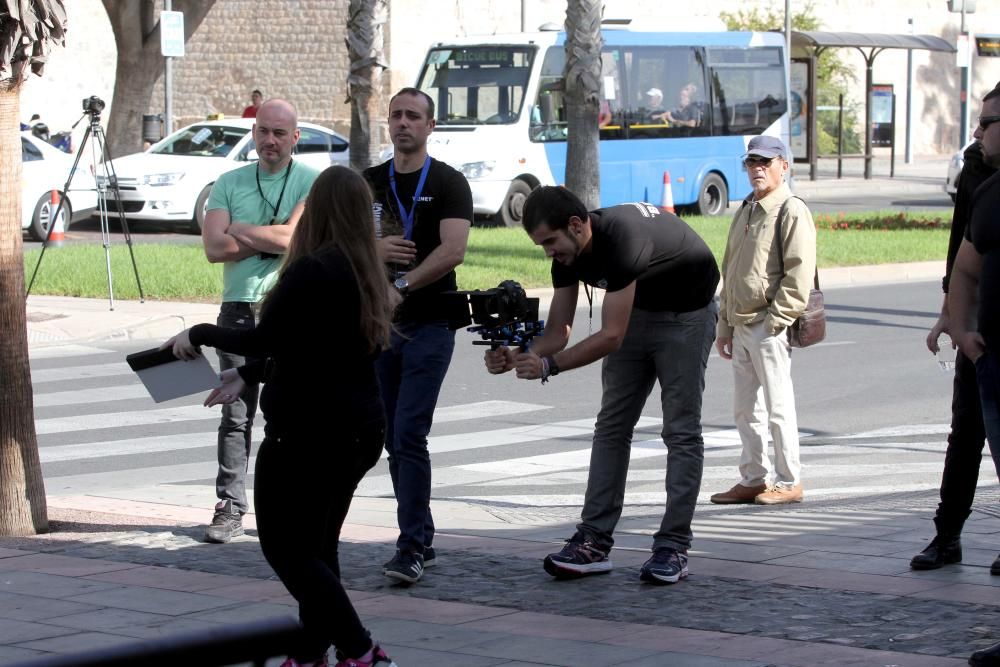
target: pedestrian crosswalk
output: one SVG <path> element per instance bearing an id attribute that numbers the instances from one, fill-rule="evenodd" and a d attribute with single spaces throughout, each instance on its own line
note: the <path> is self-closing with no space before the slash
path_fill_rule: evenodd
<path id="1" fill-rule="evenodd" d="M 111 343 L 98 346 L 69 345 L 31 350 L 38 447 L 49 494 L 98 493 L 112 489 L 183 488 L 187 494 L 202 494 L 206 507 L 214 500 L 215 444 L 219 410 L 201 407 L 202 395 L 155 405 L 123 360 L 129 345 Z M 472 400 L 441 405 L 435 415 L 435 426 L 430 441 L 434 472 L 433 498 L 531 508 L 566 508 L 581 505 L 590 459 L 590 443 L 597 406 L 575 406 L 575 413 L 559 403 L 559 394 L 548 394 L 546 403 L 478 395 Z M 948 425 L 942 424 L 890 425 L 862 432 L 803 436 L 802 456 L 808 497 L 835 498 L 908 490 L 931 490 L 938 486 Z M 626 505 L 662 506 L 666 499 L 663 484 L 666 459 L 655 402 L 651 400 L 634 436 Z M 703 492 L 699 502 L 736 481 L 741 445 L 735 428 L 706 428 Z M 360 484 L 358 495 L 391 497 L 393 489 L 384 459 Z M 263 429 L 255 427 L 255 442 L 261 438 Z"/>

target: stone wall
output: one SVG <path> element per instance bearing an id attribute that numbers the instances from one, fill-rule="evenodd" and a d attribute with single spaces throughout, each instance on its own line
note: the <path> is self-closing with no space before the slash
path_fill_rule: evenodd
<path id="1" fill-rule="evenodd" d="M 250 92 L 257 87 L 267 97 L 287 98 L 297 107 L 300 119 L 332 127 L 345 135 L 349 134 L 350 106 L 345 103 L 348 60 L 344 39 L 348 0 L 218 0 L 187 45 L 185 57 L 174 60 L 173 82 L 175 126 L 180 126 L 216 113 L 239 116 L 243 108 L 250 103 Z M 162 77 L 152 99 L 150 113 L 161 112 L 163 105 Z"/>

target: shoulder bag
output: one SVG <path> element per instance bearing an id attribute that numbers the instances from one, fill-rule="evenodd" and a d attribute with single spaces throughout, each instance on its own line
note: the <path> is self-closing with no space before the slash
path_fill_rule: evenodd
<path id="1" fill-rule="evenodd" d="M 826 331 L 826 323 L 824 299 L 823 294 L 819 287 L 817 267 L 814 277 L 814 286 L 810 291 L 805 310 L 792 324 L 787 330 L 788 339 L 791 347 L 804 348 L 815 344 L 825 339 Z M 782 205 L 777 218 L 775 231 L 777 239 L 779 259 L 784 272 L 783 251 L 783 242 L 781 234 L 781 228 L 782 220 L 785 216 L 788 203 L 793 197 L 789 197 Z"/>

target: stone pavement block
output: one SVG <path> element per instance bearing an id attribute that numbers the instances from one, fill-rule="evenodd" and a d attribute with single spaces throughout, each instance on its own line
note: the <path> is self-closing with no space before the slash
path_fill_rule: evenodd
<path id="1" fill-rule="evenodd" d="M 117 588 L 114 584 L 94 581 L 78 578 L 32 572 L 0 571 L 0 591 L 20 593 L 47 598 L 63 599 L 90 592 L 102 591 Z"/>
<path id="2" fill-rule="evenodd" d="M 913 593 L 911 597 L 941 600 L 945 600 L 989 605 L 1000 606 L 1000 591 L 995 586 L 975 585 L 958 583 L 960 584 L 950 584 L 929 590 Z"/>
<path id="3" fill-rule="evenodd" d="M 480 629 L 495 632 L 555 639 L 577 639 L 584 637 L 591 641 L 603 641 L 635 630 L 636 626 L 632 624 L 575 617 L 566 617 L 557 615 L 531 612 L 515 612 L 502 617 L 467 623 L 464 627 Z"/>
<path id="4" fill-rule="evenodd" d="M 667 652 L 662 652 L 647 657 L 629 661 L 628 667 L 765 667 L 772 667 L 775 663 L 769 660 L 763 660 L 725 659 L 714 656 L 704 656 L 687 653 Z"/>
<path id="5" fill-rule="evenodd" d="M 222 627 L 227 624 L 201 619 L 195 619 L 188 617 L 178 617 L 158 615 L 162 617 L 154 622 L 147 622 L 143 624 L 124 627 L 115 630 L 115 634 L 125 635 L 135 639 L 149 639 L 165 637 L 179 633 L 202 631 L 212 627 Z"/>
<path id="6" fill-rule="evenodd" d="M 33 595 L 4 592 L 0 591 L 0 619 L 9 619 L 27 621 L 46 620 L 65 615 L 85 612 L 90 613 L 98 609 L 96 606 L 62 600 L 54 600 Z"/>
<path id="7" fill-rule="evenodd" d="M 297 606 L 285 605 L 273 603 L 251 602 L 245 602 L 229 606 L 222 610 L 211 610 L 188 615 L 188 618 L 225 623 L 243 623 L 263 619 L 288 617 L 297 618 L 298 614 Z"/>
<path id="8" fill-rule="evenodd" d="M 519 636 L 515 638 L 507 637 L 499 639 L 492 639 L 463 647 L 461 653 L 518 660 L 562 667 L 607 667 L 628 664 L 635 660 L 652 655 L 657 652 L 650 649 L 611 645 L 580 640 L 576 641 L 534 637 Z"/>
<path id="9" fill-rule="evenodd" d="M 941 588 L 941 583 L 937 582 L 894 576 L 812 569 L 789 568 L 785 574 L 774 579 L 772 583 L 820 588 L 842 591 L 853 591 L 895 595 L 910 595 L 918 592 Z"/>
<path id="10" fill-rule="evenodd" d="M 108 590 L 101 590 L 74 596 L 73 601 L 83 602 L 103 606 L 177 616 L 215 608 L 223 608 L 235 605 L 232 600 L 205 595 L 140 587 L 119 587 Z"/>
<path id="11" fill-rule="evenodd" d="M 5 548 L 0 547 L 0 559 L 22 556 L 31 554 L 36 552 L 24 550 L 19 549 Z"/>
<path id="12" fill-rule="evenodd" d="M 982 565 L 970 565 L 966 563 L 959 564 L 947 565 L 937 570 L 921 571 L 910 570 L 909 568 L 900 574 L 901 577 L 929 580 L 951 585 L 963 583 L 991 587 L 996 591 L 1000 584 L 1000 578 L 989 573 L 989 562 Z"/>
<path id="13" fill-rule="evenodd" d="M 136 566 L 129 563 L 77 558 L 55 554 L 37 553 L 9 558 L 0 561 L 0 567 L 5 570 L 10 570 L 41 573 L 76 577 L 130 569 Z"/>
<path id="14" fill-rule="evenodd" d="M 27 648 L 37 649 L 52 653 L 72 653 L 134 642 L 134 639 L 126 636 L 95 632 L 84 632 L 80 633 L 66 633 L 61 636 L 32 641 L 20 642 L 17 646 Z"/>
<path id="15" fill-rule="evenodd" d="M 199 592 L 224 586 L 256 583 L 254 579 L 217 574 L 204 573 L 168 567 L 144 566 L 138 566 L 128 569 L 88 576 L 89 579 L 127 585 L 134 585 L 178 591 Z"/>
<path id="16" fill-rule="evenodd" d="M 0 644 L 9 644 L 69 634 L 76 631 L 65 627 L 44 623 L 13 620 L 5 620 L 0 625 Z"/>
<path id="17" fill-rule="evenodd" d="M 703 556 L 724 560 L 749 562 L 753 563 L 772 562 L 777 559 L 787 556 L 794 556 L 808 551 L 807 547 L 798 547 L 784 544 L 775 545 L 750 544 L 731 539 L 724 539 L 733 537 L 731 533 L 719 533 L 715 539 L 703 532 L 698 532 L 694 547 L 693 553 Z"/>
<path id="18" fill-rule="evenodd" d="M 499 631 L 485 631 L 480 628 L 467 627 L 463 625 L 443 625 L 425 621 L 415 620 L 422 618 L 433 618 L 433 616 L 422 616 L 413 620 L 397 619 L 373 619 L 365 621 L 365 625 L 375 639 L 380 642 L 390 642 L 394 645 L 441 651 L 452 651 L 487 640 L 505 638 L 504 634 Z"/>
<path id="19" fill-rule="evenodd" d="M 795 566 L 828 570 L 838 572 L 850 572 L 871 574 L 896 575 L 909 571 L 908 562 L 900 559 L 881 557 L 872 557 L 860 558 L 855 555 L 833 553 L 816 550 L 770 560 L 769 564 Z"/>
<path id="20" fill-rule="evenodd" d="M 936 656 L 926 656 L 909 653 L 864 649 L 830 644 L 813 645 L 803 642 L 800 646 L 787 648 L 775 657 L 785 664 L 796 667 L 866 667 L 881 666 L 904 667 L 952 667 L 967 666 L 967 660 Z"/>
<path id="21" fill-rule="evenodd" d="M 124 609 L 91 607 L 89 611 L 78 613 L 71 613 L 49 619 L 52 623 L 80 630 L 90 630 L 121 634 L 123 630 L 132 626 L 141 626 L 177 619 L 173 616 Z M 81 605 L 87 607 L 90 605 Z"/>
<path id="22" fill-rule="evenodd" d="M 512 667 L 516 665 L 527 665 L 531 667 L 542 667 L 542 663 L 537 662 L 525 663 L 515 663 L 503 658 L 480 656 L 409 647 L 392 644 L 381 644 L 389 656 L 398 665 L 409 667 L 431 666 L 440 667 Z"/>
<path id="23" fill-rule="evenodd" d="M 399 596 L 389 594 L 355 601 L 354 605 L 359 614 L 378 617 L 407 619 L 420 618 L 447 625 L 472 622 L 482 619 L 500 617 L 517 612 L 513 609 L 498 607 L 490 607 L 454 602 Z"/>
<path id="24" fill-rule="evenodd" d="M 44 652 L 38 650 L 12 646 L 6 645 L 0 645 L 0 665 L 5 664 L 29 660 L 43 656 Z"/>
<path id="25" fill-rule="evenodd" d="M 294 604 L 295 600 L 280 581 L 274 580 L 263 580 L 249 579 L 241 583 L 225 586 L 205 588 L 201 592 L 205 594 L 239 600 L 266 602 L 275 602 L 281 604 Z M 376 595 L 368 592 L 351 592 L 352 601 L 363 599 Z"/>

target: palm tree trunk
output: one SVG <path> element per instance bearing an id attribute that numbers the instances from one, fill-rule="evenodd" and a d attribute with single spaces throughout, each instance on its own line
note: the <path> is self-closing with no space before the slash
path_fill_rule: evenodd
<path id="1" fill-rule="evenodd" d="M 387 17 L 387 0 L 350 0 L 346 42 L 349 54 L 350 70 L 347 81 L 348 89 L 348 100 L 351 104 L 350 163 L 352 168 L 359 171 L 371 166 L 378 161 L 379 144 L 377 140 L 380 115 L 378 101 L 381 96 L 376 94 L 385 66 L 383 48 L 383 26 Z"/>
<path id="2" fill-rule="evenodd" d="M 599 89 L 603 40 L 600 30 L 601 25 L 602 5 L 601 0 L 568 0 L 566 19 L 566 62 L 564 76 L 566 88 L 567 136 L 566 187 L 573 192 L 592 210 L 600 206 L 599 145 Z"/>
<path id="3" fill-rule="evenodd" d="M 38 453 L 33 410 L 33 399 L 28 355 L 21 223 L 21 154 L 18 130 L 19 92 L 20 80 L 0 81 L 0 342 L 0 474 L 0 535 L 7 536 L 31 535 L 48 530 L 45 493 Z"/>

